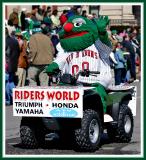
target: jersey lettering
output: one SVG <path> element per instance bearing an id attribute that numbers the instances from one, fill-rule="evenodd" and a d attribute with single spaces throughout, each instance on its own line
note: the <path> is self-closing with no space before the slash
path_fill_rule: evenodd
<path id="1" fill-rule="evenodd" d="M 73 59 L 75 58 L 88 57 L 95 59 L 98 59 L 99 57 L 97 53 L 91 50 L 85 50 L 83 51 L 72 53 L 66 58 L 67 63 L 69 64 L 72 60 Z"/>
<path id="2" fill-rule="evenodd" d="M 72 68 L 72 75 L 74 75 L 78 73 L 79 71 L 79 65 L 73 65 Z M 84 71 L 86 69 L 90 70 L 89 69 L 89 63 L 87 62 L 83 62 L 82 65 L 82 69 L 80 70 Z"/>

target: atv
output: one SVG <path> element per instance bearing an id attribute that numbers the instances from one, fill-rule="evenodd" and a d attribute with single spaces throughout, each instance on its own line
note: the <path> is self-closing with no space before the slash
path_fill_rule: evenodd
<path id="1" fill-rule="evenodd" d="M 20 128 L 20 136 L 22 144 L 27 148 L 36 148 L 45 144 L 46 140 L 51 140 L 57 137 L 63 138 L 71 137 L 66 140 L 73 139 L 73 144 L 75 144 L 75 148 L 81 151 L 87 151 L 92 152 L 96 150 L 100 147 L 101 138 L 104 130 L 106 130 L 108 135 L 109 139 L 122 143 L 126 143 L 130 142 L 132 137 L 134 124 L 133 115 L 132 111 L 135 108 L 132 103 L 130 102 L 134 100 L 135 92 L 135 87 L 131 86 L 113 86 L 105 91 L 108 93 L 106 103 L 107 101 L 107 108 L 105 114 L 103 108 L 99 94 L 95 92 L 94 87 L 92 87 L 88 84 L 78 83 L 77 79 L 79 75 L 85 76 L 89 76 L 91 74 L 99 74 L 99 72 L 94 72 L 87 70 L 85 70 L 78 73 L 77 75 L 73 76 L 69 74 L 64 74 L 55 78 L 51 78 L 54 79 L 51 84 L 48 88 L 52 86 L 56 87 L 59 86 L 62 88 L 67 87 L 65 88 L 80 86 L 83 92 L 82 100 L 83 100 L 82 114 L 82 118 L 64 116 L 44 117 L 22 117 Z M 57 79 L 57 86 L 53 81 Z M 135 101 L 134 105 L 136 105 Z"/>

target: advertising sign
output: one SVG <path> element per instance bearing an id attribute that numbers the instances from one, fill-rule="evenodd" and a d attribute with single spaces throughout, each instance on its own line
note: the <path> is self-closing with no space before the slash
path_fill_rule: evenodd
<path id="1" fill-rule="evenodd" d="M 76 118 L 82 118 L 83 116 L 83 91 L 79 88 L 57 88 L 53 87 L 45 88 L 29 88 L 25 87 L 23 88 L 15 88 L 13 91 L 13 115 L 15 116 L 19 116 L 38 117 L 57 117 Z"/>

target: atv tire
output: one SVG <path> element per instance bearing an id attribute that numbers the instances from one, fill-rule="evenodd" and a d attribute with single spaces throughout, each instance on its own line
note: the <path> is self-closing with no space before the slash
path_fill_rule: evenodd
<path id="1" fill-rule="evenodd" d="M 118 119 L 118 123 L 116 127 L 111 125 L 109 125 L 107 129 L 107 133 L 109 137 L 112 141 L 116 141 L 122 143 L 126 143 L 130 142 L 132 137 L 134 124 L 133 117 L 133 115 L 130 108 L 127 105 L 123 104 L 120 107 L 120 109 Z"/>
<path id="2" fill-rule="evenodd" d="M 100 118 L 97 112 L 93 110 L 89 109 L 84 111 L 83 117 L 81 121 L 81 128 L 75 130 L 75 142 L 77 149 L 79 149 L 81 151 L 94 151 L 98 149 L 101 138 L 102 132 L 102 126 Z"/>
<path id="3" fill-rule="evenodd" d="M 45 132 L 43 130 L 42 126 L 39 126 L 38 123 L 36 127 L 33 127 L 37 124 L 32 121 L 26 120 L 27 119 L 23 120 L 22 118 L 20 129 L 20 133 L 21 143 L 24 148 L 34 149 L 40 147 L 38 146 L 43 146 L 45 143 Z"/>

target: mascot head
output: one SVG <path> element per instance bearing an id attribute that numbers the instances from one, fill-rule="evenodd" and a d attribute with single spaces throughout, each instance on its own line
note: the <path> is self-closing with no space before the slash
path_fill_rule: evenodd
<path id="1" fill-rule="evenodd" d="M 74 51 L 78 51 L 83 50 L 93 44 L 98 38 L 98 31 L 97 27 L 93 22 L 93 21 L 81 16 L 71 16 L 63 26 L 62 30 L 59 33 L 60 41 L 61 45 L 64 50 L 69 52 Z"/>

